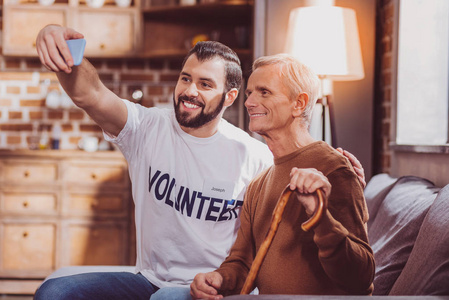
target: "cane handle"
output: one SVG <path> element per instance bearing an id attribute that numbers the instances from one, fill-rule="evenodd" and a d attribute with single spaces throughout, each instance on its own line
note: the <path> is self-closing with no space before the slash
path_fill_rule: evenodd
<path id="1" fill-rule="evenodd" d="M 288 185 L 284 190 L 279 199 L 273 212 L 270 228 L 263 243 L 261 245 L 253 262 L 240 294 L 249 294 L 253 287 L 253 285 L 263 261 L 274 237 L 282 217 L 283 212 L 292 192 Z M 317 189 L 316 191 L 318 203 L 314 213 L 308 220 L 301 224 L 302 230 L 307 231 L 314 227 L 320 220 L 326 208 L 326 204 L 324 194 L 321 189 Z"/>

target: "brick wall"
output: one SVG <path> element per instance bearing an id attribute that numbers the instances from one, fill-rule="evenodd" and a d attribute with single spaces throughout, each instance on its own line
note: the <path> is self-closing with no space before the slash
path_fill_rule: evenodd
<path id="1" fill-rule="evenodd" d="M 394 7 L 393 0 L 377 0 L 376 33 L 376 53 L 375 82 L 374 119 L 373 166 L 373 174 L 385 172 L 390 174 L 391 164 L 391 151 L 389 145 L 391 139 L 390 134 L 392 118 L 391 114 L 392 112 L 391 94 L 392 84 L 392 67 L 393 43 Z"/>
<path id="2" fill-rule="evenodd" d="M 80 139 L 85 136 L 95 136 L 102 137 L 101 130 L 84 111 L 72 105 L 53 108 L 46 106 L 46 99 L 49 92 L 54 90 L 57 95 L 63 95 L 55 74 L 44 69 L 37 58 L 13 58 L 0 56 L 0 148 L 15 149 L 21 149 L 28 148 L 34 126 L 41 133 L 46 130 L 50 135 L 54 125 L 59 124 L 62 128 L 63 132 L 60 144 L 60 149 L 76 149 Z M 144 95 L 140 103 L 146 107 L 162 104 L 171 104 L 173 89 L 179 73 L 180 61 L 154 61 L 139 59 L 96 59 L 91 61 L 97 69 L 104 84 L 120 97 L 131 99 L 132 92 L 137 89 L 142 90 Z"/>

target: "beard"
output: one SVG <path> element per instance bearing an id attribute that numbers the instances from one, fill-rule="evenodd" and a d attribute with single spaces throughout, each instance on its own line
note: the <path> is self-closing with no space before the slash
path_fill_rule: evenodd
<path id="1" fill-rule="evenodd" d="M 226 93 L 223 92 L 222 97 L 216 108 L 212 112 L 208 113 L 204 113 L 205 106 L 194 99 L 187 96 L 179 96 L 177 104 L 175 100 L 175 96 L 173 93 L 173 100 L 176 118 L 179 124 L 184 127 L 191 128 L 199 128 L 208 123 L 217 117 L 222 110 L 226 96 Z M 186 112 L 182 112 L 180 108 L 182 101 L 187 101 L 192 103 L 201 107 L 201 110 L 199 114 L 193 117 L 190 116 L 190 113 Z"/>

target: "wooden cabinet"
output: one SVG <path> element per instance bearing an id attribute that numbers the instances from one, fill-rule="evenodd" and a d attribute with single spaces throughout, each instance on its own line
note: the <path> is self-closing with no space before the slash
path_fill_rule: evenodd
<path id="1" fill-rule="evenodd" d="M 133 265 L 135 261 L 135 238 L 132 214 L 132 201 L 126 161 L 118 151 L 89 153 L 80 151 L 31 151 L 27 150 L 11 151 L 1 150 L 0 158 L 0 293 L 11 293 L 32 294 L 43 279 L 57 268 L 72 265 Z"/>
<path id="2" fill-rule="evenodd" d="M 234 49 L 242 60 L 246 58 L 252 59 L 253 35 L 253 6 L 252 1 L 222 1 L 218 0 L 211 3 L 202 3 L 202 1 L 195 5 L 170 5 L 146 6 L 142 7 L 143 21 L 143 55 L 150 58 L 165 57 L 176 57 L 183 58 L 192 46 L 192 41 L 200 35 L 205 35 L 211 40 L 216 40 L 221 42 Z"/>
<path id="3" fill-rule="evenodd" d="M 139 12 L 134 8 L 105 8 L 100 11 L 84 8 L 80 8 L 74 18 L 74 27 L 80 32 L 84 34 L 86 41 L 85 55 L 93 57 L 124 57 L 138 54 L 140 35 L 140 23 Z"/>
<path id="4" fill-rule="evenodd" d="M 58 24 L 76 29 L 84 34 L 87 42 L 85 52 L 85 57 L 121 57 L 170 58 L 182 59 L 190 48 L 194 39 L 200 35 L 205 35 L 212 40 L 217 40 L 233 48 L 238 54 L 241 59 L 252 59 L 253 38 L 253 1 L 249 0 L 222 1 L 224 0 L 207 1 L 197 0 L 198 4 L 182 6 L 168 1 L 166 5 L 156 5 L 156 1 L 145 1 L 141 4 L 140 0 L 134 0 L 130 7 L 117 7 L 112 0 L 107 0 L 101 8 L 92 8 L 86 5 L 83 0 L 59 0 L 49 6 L 42 6 L 35 0 L 5 0 L 3 7 L 3 54 L 14 56 L 36 56 L 35 41 L 38 31 L 48 24 Z"/>
<path id="5" fill-rule="evenodd" d="M 66 8 L 60 5 L 56 5 L 52 7 L 43 7 L 39 5 L 8 5 L 6 1 L 3 7 L 3 53 L 6 55 L 33 56 L 37 56 L 35 41 L 39 30 L 48 24 L 59 24 L 64 26 L 68 26 L 68 12 Z"/>
<path id="6" fill-rule="evenodd" d="M 37 56 L 35 41 L 39 30 L 48 24 L 57 24 L 70 27 L 83 33 L 86 39 L 85 57 L 119 57 L 134 56 L 139 50 L 140 28 L 140 10 L 138 1 L 132 2 L 131 7 L 118 7 L 110 0 L 105 2 L 104 6 L 100 8 L 94 8 L 87 6 L 85 2 L 76 0 L 65 0 L 59 1 L 49 6 L 40 5 L 36 0 L 22 0 L 12 1 L 5 0 L 3 7 L 3 54 L 14 56 Z"/>

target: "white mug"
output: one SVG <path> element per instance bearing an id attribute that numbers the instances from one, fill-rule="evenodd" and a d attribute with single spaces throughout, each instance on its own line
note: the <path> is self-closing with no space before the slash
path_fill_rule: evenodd
<path id="1" fill-rule="evenodd" d="M 129 7 L 131 3 L 132 0 L 115 0 L 116 5 L 120 7 Z"/>
<path id="2" fill-rule="evenodd" d="M 39 4 L 44 6 L 48 6 L 52 5 L 55 1 L 56 0 L 38 0 Z M 18 0 L 17 2 L 19 2 Z"/>
<path id="3" fill-rule="evenodd" d="M 97 137 L 85 137 L 81 139 L 78 144 L 79 148 L 85 151 L 90 152 L 94 152 L 98 150 L 99 141 Z"/>
<path id="4" fill-rule="evenodd" d="M 86 4 L 90 7 L 97 8 L 102 7 L 104 4 L 105 0 L 86 0 Z"/>
<path id="5" fill-rule="evenodd" d="M 180 5 L 194 5 L 196 4 L 196 0 L 180 0 Z"/>
<path id="6" fill-rule="evenodd" d="M 48 108 L 55 109 L 59 108 L 60 106 L 60 93 L 56 90 L 51 90 L 47 95 L 46 97 L 45 104 Z"/>

